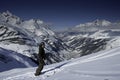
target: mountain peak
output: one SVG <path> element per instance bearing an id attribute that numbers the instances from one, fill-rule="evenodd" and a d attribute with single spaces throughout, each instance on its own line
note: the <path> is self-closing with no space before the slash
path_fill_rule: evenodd
<path id="1" fill-rule="evenodd" d="M 85 27 L 93 26 L 91 27 L 96 26 L 108 26 L 112 23 L 110 21 L 97 19 L 92 22 L 89 22 L 82 24 L 77 25 L 76 28 L 82 27 L 87 26 Z"/>
<path id="2" fill-rule="evenodd" d="M 7 11 L 2 13 L 2 15 L 7 16 L 5 17 L 9 16 L 12 16 L 12 13 L 11 12 L 7 10 Z"/>
<path id="3" fill-rule="evenodd" d="M 106 20 L 102 20 L 96 19 L 98 20 L 93 21 L 93 24 L 97 26 L 107 26 L 111 24 L 111 22 Z"/>
<path id="4" fill-rule="evenodd" d="M 20 24 L 22 21 L 20 18 L 14 15 L 9 11 L 7 9 L 7 11 L 2 13 L 1 15 L 0 13 L 0 20 L 1 22 L 5 22 L 13 25 Z"/>

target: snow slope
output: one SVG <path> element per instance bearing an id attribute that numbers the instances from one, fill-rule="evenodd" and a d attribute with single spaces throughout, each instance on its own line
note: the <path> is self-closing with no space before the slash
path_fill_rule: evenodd
<path id="1" fill-rule="evenodd" d="M 1 72 L 9 70 L 16 68 L 21 68 L 30 67 L 37 66 L 30 58 L 21 54 L 10 50 L 5 50 L 7 49 L 0 48 L 0 72 Z"/>
<path id="2" fill-rule="evenodd" d="M 120 58 L 120 47 L 109 50 L 103 51 L 97 53 L 91 54 L 80 58 L 74 59 L 70 59 L 72 60 L 62 62 L 55 64 L 49 65 L 44 67 L 43 72 L 42 70 L 43 74 L 42 75 L 35 77 L 34 74 L 36 67 L 32 68 L 19 69 L 15 69 L 8 71 L 7 71 L 0 73 L 0 80 L 120 80 L 120 62 L 119 64 Z"/>

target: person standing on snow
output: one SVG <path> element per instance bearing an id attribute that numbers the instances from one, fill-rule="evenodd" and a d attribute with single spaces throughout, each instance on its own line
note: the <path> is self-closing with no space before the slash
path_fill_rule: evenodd
<path id="1" fill-rule="evenodd" d="M 40 75 L 45 63 L 44 61 L 46 57 L 45 54 L 45 49 L 44 51 L 45 45 L 44 41 L 43 43 L 42 41 L 39 46 L 39 47 L 38 60 L 39 64 L 37 69 L 36 70 L 35 76 L 39 76 Z"/>

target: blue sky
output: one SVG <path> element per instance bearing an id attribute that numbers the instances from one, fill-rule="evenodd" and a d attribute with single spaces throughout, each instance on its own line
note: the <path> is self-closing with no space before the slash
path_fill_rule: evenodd
<path id="1" fill-rule="evenodd" d="M 72 27 L 81 23 L 83 23 L 91 21 L 98 19 L 105 19 L 111 21 L 119 21 L 120 19 L 120 1 L 118 0 L 0 0 L 0 12 L 4 12 L 4 11 L 8 10 L 14 14 L 26 20 L 34 18 L 35 19 L 40 19 L 48 23 L 50 23 L 54 25 L 53 29 L 58 30 L 63 30 L 67 27 Z"/>

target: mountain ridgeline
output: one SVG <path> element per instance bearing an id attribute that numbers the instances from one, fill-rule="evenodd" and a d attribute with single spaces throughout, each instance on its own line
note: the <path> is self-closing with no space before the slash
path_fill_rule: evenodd
<path id="1" fill-rule="evenodd" d="M 37 63 L 36 57 L 35 56 L 38 52 L 38 46 L 40 43 L 41 42 L 45 42 L 46 45 L 45 50 L 47 57 L 46 65 L 47 64 L 49 64 L 62 61 L 65 60 L 78 57 L 89 54 L 97 52 L 103 50 L 114 48 L 120 46 L 120 23 L 112 23 L 108 21 L 104 20 L 96 20 L 92 22 L 87 23 L 78 25 L 65 31 L 57 33 L 55 33 L 50 29 L 50 25 L 47 24 L 39 19 L 35 20 L 34 19 L 26 20 L 25 21 L 9 12 L 9 11 L 1 13 L 0 14 L 0 64 L 4 65 L 5 66 L 7 64 L 11 64 L 12 66 L 12 62 L 16 61 L 16 63 L 19 62 L 22 64 L 26 65 L 30 65 L 26 67 L 35 66 L 34 62 Z M 23 62 L 24 58 L 27 59 L 32 59 L 28 61 L 27 64 Z M 21 55 L 23 55 L 24 56 L 21 63 Z M 18 58 L 16 58 L 12 56 L 20 57 Z M 5 54 L 4 52 L 3 50 L 5 50 Z M 10 61 L 8 60 L 9 58 L 10 60 Z M 13 53 L 8 53 L 11 52 Z"/>

